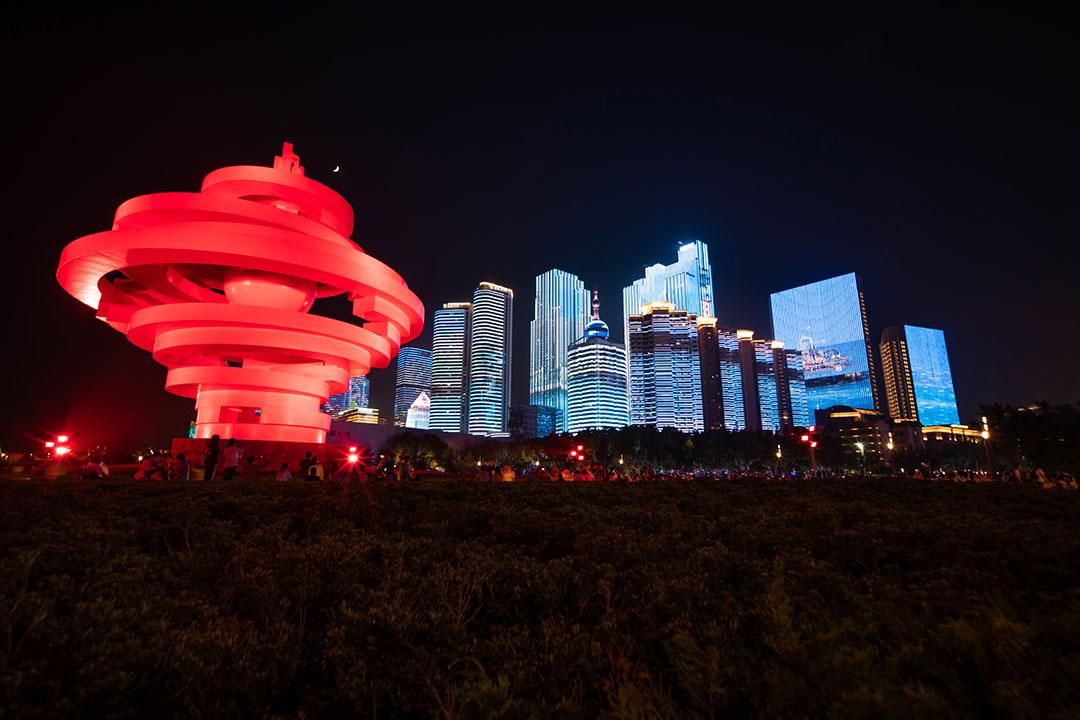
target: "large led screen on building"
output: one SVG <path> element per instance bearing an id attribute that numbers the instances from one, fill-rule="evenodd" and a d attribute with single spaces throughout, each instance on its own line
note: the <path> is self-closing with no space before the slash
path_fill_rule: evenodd
<path id="1" fill-rule="evenodd" d="M 812 418 L 815 410 L 840 405 L 872 410 L 875 406 L 862 309 L 857 278 L 853 273 L 771 294 L 771 304 L 774 338 L 783 341 L 788 348 L 801 350 L 803 358 L 807 403 Z"/>
<path id="2" fill-rule="evenodd" d="M 911 326 L 904 327 L 919 422 L 923 425 L 943 425 L 960 423 L 943 330 Z"/>

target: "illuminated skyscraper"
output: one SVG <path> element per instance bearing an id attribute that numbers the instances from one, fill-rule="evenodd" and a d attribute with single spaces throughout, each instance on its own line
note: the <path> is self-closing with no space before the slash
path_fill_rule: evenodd
<path id="1" fill-rule="evenodd" d="M 322 409 L 329 414 L 338 416 L 349 410 L 368 408 L 370 395 L 370 379 L 366 376 L 357 376 L 350 378 L 348 391 L 330 397 Z"/>
<path id="2" fill-rule="evenodd" d="M 917 420 L 924 426 L 959 424 L 959 420 L 944 333 L 942 330 L 905 325 L 901 327 L 887 328 L 883 333 L 880 346 L 890 415 L 895 420 Z"/>
<path id="3" fill-rule="evenodd" d="M 626 353 L 623 345 L 609 340 L 609 328 L 599 317 L 599 300 L 594 291 L 592 320 L 585 326 L 582 337 L 569 346 L 567 354 L 567 431 L 573 433 L 591 429 L 626 427 L 629 423 L 626 364 Z"/>
<path id="4" fill-rule="evenodd" d="M 672 427 L 684 432 L 699 432 L 704 429 L 696 316 L 675 308 L 672 303 L 654 302 L 645 306 L 642 313 L 629 315 L 628 337 L 630 376 L 631 424 L 661 428 Z"/>
<path id="5" fill-rule="evenodd" d="M 473 435 L 507 436 L 509 431 L 509 415 L 511 384 L 511 363 L 513 290 L 488 282 L 482 282 L 474 293 L 470 323 L 466 432 Z"/>
<path id="6" fill-rule="evenodd" d="M 552 269 L 536 277 L 535 288 L 534 318 L 530 324 L 530 355 L 529 404 L 554 408 L 556 412 L 556 429 L 561 432 L 567 432 L 566 406 L 567 400 L 567 347 L 582 336 L 589 317 L 589 296 L 582 281 L 574 275 L 558 269 Z"/>
<path id="7" fill-rule="evenodd" d="M 673 303 L 675 309 L 684 310 L 693 315 L 714 316 L 712 272 L 709 262 L 707 245 L 699 239 L 682 244 L 679 248 L 676 262 L 670 265 L 656 264 L 645 268 L 645 276 L 623 289 L 624 321 L 624 331 L 628 330 L 628 318 L 632 315 L 641 314 L 643 306 L 655 302 Z"/>
<path id="8" fill-rule="evenodd" d="M 801 353 L 785 350 L 782 341 L 754 340 L 752 331 L 735 329 L 718 325 L 714 318 L 698 318 L 699 348 L 702 382 L 703 414 L 706 429 L 751 430 L 778 431 L 782 429 L 808 425 Z"/>
<path id="9" fill-rule="evenodd" d="M 433 347 L 432 351 L 430 429 L 456 433 L 466 432 L 466 402 L 468 374 L 470 317 L 472 305 L 466 302 L 445 304 L 433 314 Z"/>
<path id="10" fill-rule="evenodd" d="M 394 407 L 394 425 L 400 427 L 406 426 L 407 414 L 414 400 L 422 393 L 430 394 L 432 367 L 432 351 L 422 348 L 408 346 L 402 347 L 396 360 L 397 365 Z"/>
<path id="11" fill-rule="evenodd" d="M 431 404 L 430 399 L 427 393 L 422 391 L 413 401 L 408 408 L 406 415 L 405 428 L 429 429 L 430 425 L 430 408 Z"/>
<path id="12" fill-rule="evenodd" d="M 872 410 L 878 407 L 877 381 L 869 335 L 869 326 L 864 297 L 859 278 L 853 273 L 771 294 L 771 304 L 774 338 L 784 342 L 786 347 L 802 351 L 808 408 L 808 412 L 839 405 Z"/>

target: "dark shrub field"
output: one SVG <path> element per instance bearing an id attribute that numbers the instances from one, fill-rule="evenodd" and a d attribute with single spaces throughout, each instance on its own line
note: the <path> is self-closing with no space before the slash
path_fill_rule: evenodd
<path id="1" fill-rule="evenodd" d="M 7 483 L 0 485 L 0 716 L 563 717 L 1076 717 L 1080 712 L 1080 494 L 1024 487 L 869 481 L 774 483 L 761 481 L 482 485 L 467 481 L 427 480 L 409 487 L 245 484 Z"/>

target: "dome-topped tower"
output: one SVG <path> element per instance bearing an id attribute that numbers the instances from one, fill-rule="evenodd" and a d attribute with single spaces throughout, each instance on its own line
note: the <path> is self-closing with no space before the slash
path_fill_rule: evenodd
<path id="1" fill-rule="evenodd" d="M 592 303 L 592 314 L 590 322 L 585 326 L 584 335 L 585 338 L 596 338 L 607 339 L 609 335 L 609 330 L 608 325 L 599 318 L 599 308 L 598 291 L 594 289 Z"/>

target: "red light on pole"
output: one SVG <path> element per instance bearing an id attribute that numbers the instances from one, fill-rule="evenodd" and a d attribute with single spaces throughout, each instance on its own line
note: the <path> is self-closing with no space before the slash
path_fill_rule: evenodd
<path id="1" fill-rule="evenodd" d="M 56 443 L 53 441 L 46 441 L 45 443 L 45 447 L 47 448 L 51 448 L 55 447 Z"/>
<path id="2" fill-rule="evenodd" d="M 349 449 L 349 453 L 356 453 L 357 451 L 357 447 L 355 446 L 350 446 Z"/>
<path id="3" fill-rule="evenodd" d="M 56 439 L 58 443 L 64 443 L 68 442 L 69 438 L 69 436 L 65 434 L 60 434 L 62 435 L 58 435 Z"/>
<path id="4" fill-rule="evenodd" d="M 813 441 L 809 444 L 812 449 L 817 447 L 818 445 L 817 441 Z"/>
<path id="5" fill-rule="evenodd" d="M 809 435 L 805 434 L 801 436 L 801 441 L 804 442 L 809 442 Z"/>
<path id="6" fill-rule="evenodd" d="M 578 453 L 577 452 L 576 450 L 571 450 L 570 452 L 570 456 L 572 457 L 576 457 Z"/>
<path id="7" fill-rule="evenodd" d="M 577 448 L 578 451 L 582 451 L 584 449 L 583 446 L 584 445 L 578 445 Z"/>
<path id="8" fill-rule="evenodd" d="M 59 456 L 64 456 L 70 452 L 70 448 L 63 446 L 57 446 L 55 450 L 55 454 Z"/>
<path id="9" fill-rule="evenodd" d="M 355 452 L 351 452 L 348 456 L 348 462 L 353 464 L 357 463 L 359 459 L 359 455 Z"/>
<path id="10" fill-rule="evenodd" d="M 808 431 L 813 434 L 816 430 L 816 426 L 812 425 L 808 427 Z"/>

